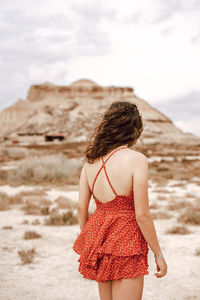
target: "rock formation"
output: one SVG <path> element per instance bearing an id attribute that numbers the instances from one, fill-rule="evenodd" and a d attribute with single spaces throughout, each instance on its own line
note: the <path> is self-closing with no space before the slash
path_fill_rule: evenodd
<path id="1" fill-rule="evenodd" d="M 67 142 L 78 142 L 85 141 L 89 131 L 95 126 L 98 119 L 104 111 L 113 101 L 126 100 L 131 101 L 137 105 L 143 118 L 144 124 L 144 130 L 138 142 L 145 144 L 164 143 L 168 144 L 173 143 L 182 143 L 186 142 L 190 144 L 200 144 L 200 138 L 184 132 L 175 126 L 169 118 L 150 105 L 145 101 L 134 94 L 134 89 L 130 87 L 114 87 L 116 86 L 103 87 L 90 80 L 82 79 L 74 82 L 68 86 L 58 86 L 48 83 L 31 86 L 28 92 L 27 99 L 25 100 L 20 99 L 11 106 L 3 110 L 0 114 L 0 121 L 1 131 L 0 136 L 5 139 L 12 137 L 40 135 L 40 136 L 51 135 L 62 135 Z"/>

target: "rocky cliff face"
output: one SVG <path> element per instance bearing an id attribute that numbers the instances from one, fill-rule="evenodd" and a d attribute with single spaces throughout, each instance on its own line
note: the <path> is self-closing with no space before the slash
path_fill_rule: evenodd
<path id="1" fill-rule="evenodd" d="M 39 85 L 34 85 L 30 87 L 27 97 L 27 100 L 32 101 L 42 101 L 48 98 L 51 99 L 72 99 L 76 97 L 87 97 L 98 98 L 102 99 L 102 97 L 106 97 L 112 95 L 121 95 L 133 93 L 133 89 L 129 87 L 116 87 L 112 86 L 108 87 L 102 87 L 98 85 L 94 82 L 90 80 L 83 79 L 76 81 L 69 86 L 56 86 L 50 83 L 46 83 Z"/>
<path id="2" fill-rule="evenodd" d="M 106 87 L 102 87 L 90 80 L 82 79 L 75 82 L 68 86 L 58 86 L 48 83 L 30 86 L 26 100 L 19 100 L 11 106 L 3 110 L 0 114 L 1 137 L 6 137 L 18 135 L 43 134 L 63 134 L 67 142 L 78 142 L 85 141 L 89 130 L 93 128 L 101 115 L 104 111 L 113 101 L 126 100 L 131 101 L 137 105 L 142 115 L 144 122 L 144 130 L 138 142 L 143 144 L 166 143 L 182 143 L 186 142 L 190 144 L 200 144 L 200 138 L 193 135 L 184 133 L 174 125 L 170 119 L 134 94 L 134 90 L 130 87 L 116 87 L 112 86 Z"/>

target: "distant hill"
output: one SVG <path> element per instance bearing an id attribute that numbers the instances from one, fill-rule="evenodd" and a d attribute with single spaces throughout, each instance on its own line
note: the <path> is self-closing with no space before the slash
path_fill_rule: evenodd
<path id="1" fill-rule="evenodd" d="M 111 102 L 120 100 L 124 101 L 129 100 L 137 105 L 142 115 L 144 122 L 144 130 L 138 142 L 144 144 L 153 144 L 158 143 L 169 144 L 173 143 L 178 144 L 182 143 L 193 144 L 200 144 L 200 138 L 192 134 L 184 133 L 181 129 L 177 128 L 169 118 L 145 101 L 134 94 L 134 89 L 130 87 L 114 87 L 116 86 L 103 87 L 88 79 L 82 79 L 74 82 L 68 86 L 58 86 L 47 82 L 39 85 L 32 85 L 28 92 L 26 100 L 20 99 L 9 107 L 0 112 L 0 122 L 1 130 L 0 135 L 2 138 L 17 137 L 21 135 L 63 135 L 67 142 L 78 142 L 85 141 L 89 130 L 94 127 L 98 118 L 104 111 L 108 107 Z"/>

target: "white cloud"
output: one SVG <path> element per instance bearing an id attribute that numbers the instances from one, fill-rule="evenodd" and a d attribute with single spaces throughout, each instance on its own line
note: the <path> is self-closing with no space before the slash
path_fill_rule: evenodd
<path id="1" fill-rule="evenodd" d="M 189 93 L 180 95 L 178 97 L 169 99 L 164 102 L 159 102 L 154 104 L 155 107 L 159 110 L 164 113 L 172 120 L 174 120 L 175 125 L 182 129 L 182 130 L 186 132 L 190 132 L 200 136 L 200 120 L 199 116 L 200 112 L 200 91 L 196 90 L 194 90 Z"/>
<path id="2" fill-rule="evenodd" d="M 102 85 L 109 85 L 130 86 L 135 88 L 136 94 L 151 103 L 156 105 L 170 102 L 170 98 L 177 105 L 176 99 L 188 95 L 194 91 L 199 92 L 200 65 L 199 54 L 200 47 L 199 34 L 200 2 L 195 0 L 188 1 L 184 0 L 151 0 L 147 1 L 141 0 L 112 0 L 108 1 L 70 0 L 43 0 L 15 1 L 7 0 L 1 4 L 0 21 L 0 36 L 1 40 L 0 57 L 1 72 L 0 77 L 1 82 L 0 93 L 1 108 L 9 105 L 19 97 L 25 97 L 28 87 L 32 84 L 47 81 L 51 81 L 56 84 L 66 84 L 83 77 L 91 79 Z M 186 115 L 179 119 L 173 115 L 173 121 L 184 122 Z M 187 107 L 185 102 L 181 104 Z"/>
<path id="3" fill-rule="evenodd" d="M 189 121 L 186 121 L 182 120 L 176 121 L 174 123 L 177 127 L 181 129 L 185 132 L 188 133 L 192 133 L 198 136 L 200 136 L 200 119 L 193 119 Z"/>
<path id="4" fill-rule="evenodd" d="M 1 108 L 5 107 L 10 103 L 10 99 L 14 100 L 19 97 L 25 97 L 28 87 L 35 82 L 44 81 L 51 81 L 55 83 L 65 83 L 68 70 L 68 62 L 73 58 L 86 55 L 106 55 L 109 51 L 110 43 L 107 34 L 99 27 L 99 23 L 104 10 L 101 9 L 101 14 L 99 15 L 98 7 L 92 12 L 93 18 L 89 19 L 87 15 L 82 14 L 81 10 L 70 13 L 71 8 L 69 4 L 68 10 L 45 14 L 35 11 L 35 7 L 32 9 L 7 8 L 1 16 L 0 21 L 3 25 L 0 30 L 1 46 L 0 51 L 1 71 L 0 78 L 1 82 L 0 93 Z M 12 89 L 9 88 L 12 82 Z"/>

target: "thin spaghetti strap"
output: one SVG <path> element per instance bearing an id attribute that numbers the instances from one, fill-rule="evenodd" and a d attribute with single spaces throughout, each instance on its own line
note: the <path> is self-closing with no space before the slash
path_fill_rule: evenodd
<path id="1" fill-rule="evenodd" d="M 105 161 L 104 164 L 105 164 L 112 155 L 119 150 L 122 149 L 129 148 L 126 146 L 122 146 L 122 147 L 115 149 L 114 149 Z"/>
<path id="2" fill-rule="evenodd" d="M 129 148 L 126 146 L 122 146 L 122 147 L 115 149 L 114 149 L 105 161 L 105 163 L 102 156 L 102 165 L 98 171 L 93 182 L 93 183 L 91 191 L 92 195 L 94 196 L 93 192 L 94 190 L 94 186 L 97 178 L 102 169 L 104 168 L 106 176 L 110 185 L 112 189 L 115 194 L 116 195 L 117 195 L 114 189 L 111 184 L 107 174 L 107 172 L 105 168 L 105 164 L 112 155 L 117 151 L 121 149 Z"/>
<path id="3" fill-rule="evenodd" d="M 102 161 L 104 170 L 109 184 L 112 190 L 117 197 L 117 194 L 114 189 L 109 179 L 106 169 L 105 164 L 102 156 Z"/>
<path id="4" fill-rule="evenodd" d="M 92 195 L 93 195 L 94 186 L 97 178 L 101 170 L 102 170 L 103 166 L 101 166 L 95 177 L 95 179 L 94 179 L 91 191 Z"/>

